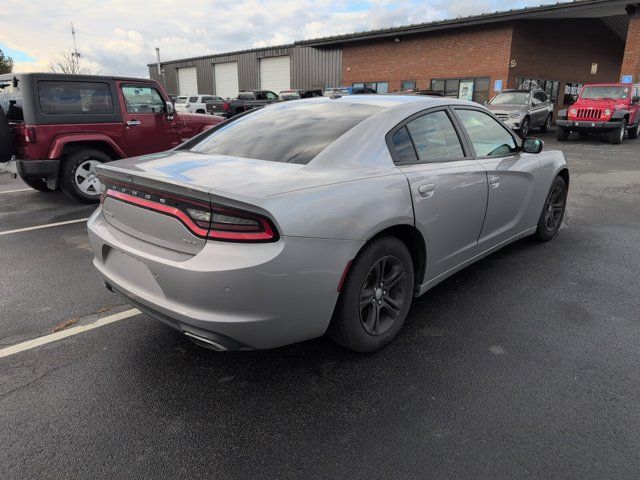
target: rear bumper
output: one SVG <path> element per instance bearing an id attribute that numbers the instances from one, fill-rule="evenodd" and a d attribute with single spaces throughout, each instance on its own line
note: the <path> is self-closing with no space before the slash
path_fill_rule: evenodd
<path id="1" fill-rule="evenodd" d="M 606 122 L 592 121 L 583 121 L 585 120 L 578 121 L 563 119 L 559 119 L 555 121 L 557 126 L 566 127 L 572 131 L 581 132 L 589 132 L 593 133 L 600 132 L 606 132 L 618 129 L 622 125 L 622 121 L 610 121 Z"/>
<path id="2" fill-rule="evenodd" d="M 47 178 L 52 180 L 57 179 L 59 170 L 60 163 L 58 159 L 36 160 L 29 160 L 13 159 L 5 163 L 0 163 L 0 172 L 6 172 L 25 177 L 32 177 Z"/>
<path id="3" fill-rule="evenodd" d="M 338 295 L 337 289 L 344 267 L 360 247 L 360 242 L 292 237 L 283 237 L 276 243 L 246 244 L 208 241 L 199 253 L 178 258 L 168 252 L 165 258 L 161 247 L 152 246 L 132 237 L 109 224 L 99 208 L 88 222 L 89 237 L 95 253 L 94 264 L 108 286 L 149 315 L 195 339 L 205 339 L 228 350 L 272 348 L 313 338 L 323 335 L 329 324 Z"/>

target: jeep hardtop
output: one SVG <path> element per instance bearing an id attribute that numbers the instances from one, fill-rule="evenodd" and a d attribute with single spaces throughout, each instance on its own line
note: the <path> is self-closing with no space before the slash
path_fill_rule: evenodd
<path id="1" fill-rule="evenodd" d="M 94 171 L 98 164 L 118 159 L 163 151 L 173 148 L 195 135 L 216 125 L 225 120 L 220 117 L 175 112 L 173 104 L 161 85 L 154 80 L 122 77 L 32 73 L 0 75 L 0 170 L 20 176 L 27 185 L 42 192 L 54 191 L 59 187 L 72 198 L 86 203 L 99 202 L 100 185 Z"/>

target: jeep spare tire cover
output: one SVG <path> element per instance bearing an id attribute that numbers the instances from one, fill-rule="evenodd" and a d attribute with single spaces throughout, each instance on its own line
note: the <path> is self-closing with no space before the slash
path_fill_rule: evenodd
<path id="1" fill-rule="evenodd" d="M 0 163 L 8 162 L 11 159 L 13 150 L 13 143 L 12 132 L 9 126 L 9 124 L 4 111 L 0 107 Z"/>

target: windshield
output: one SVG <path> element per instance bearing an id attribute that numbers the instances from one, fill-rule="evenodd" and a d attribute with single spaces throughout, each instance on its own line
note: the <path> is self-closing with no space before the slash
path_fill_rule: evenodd
<path id="1" fill-rule="evenodd" d="M 503 92 L 494 97 L 489 103 L 493 105 L 520 105 L 524 106 L 529 104 L 529 100 L 530 94 L 527 92 Z"/>
<path id="2" fill-rule="evenodd" d="M 624 86 L 588 86 L 583 89 L 580 97 L 583 99 L 627 99 L 630 91 L 630 87 Z"/>
<path id="3" fill-rule="evenodd" d="M 324 149 L 353 127 L 381 109 L 373 105 L 338 103 L 295 102 L 277 104 L 254 112 L 225 124 L 191 148 L 192 151 L 208 154 L 217 154 L 272 161 L 306 164 Z"/>
<path id="4" fill-rule="evenodd" d="M 176 98 L 176 102 L 175 103 L 179 104 L 186 103 L 187 99 L 186 95 L 185 97 L 181 96 Z"/>

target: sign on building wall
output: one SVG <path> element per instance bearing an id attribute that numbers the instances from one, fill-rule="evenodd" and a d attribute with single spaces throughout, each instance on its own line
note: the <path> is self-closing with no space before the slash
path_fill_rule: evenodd
<path id="1" fill-rule="evenodd" d="M 621 79 L 621 83 L 633 83 L 633 76 L 631 75 L 622 75 Z"/>
<path id="2" fill-rule="evenodd" d="M 458 98 L 464 100 L 471 101 L 473 100 L 474 80 L 462 80 L 459 84 Z"/>
<path id="3" fill-rule="evenodd" d="M 501 80 L 495 80 L 494 85 L 494 91 L 497 92 L 501 92 L 503 88 L 503 81 Z"/>

